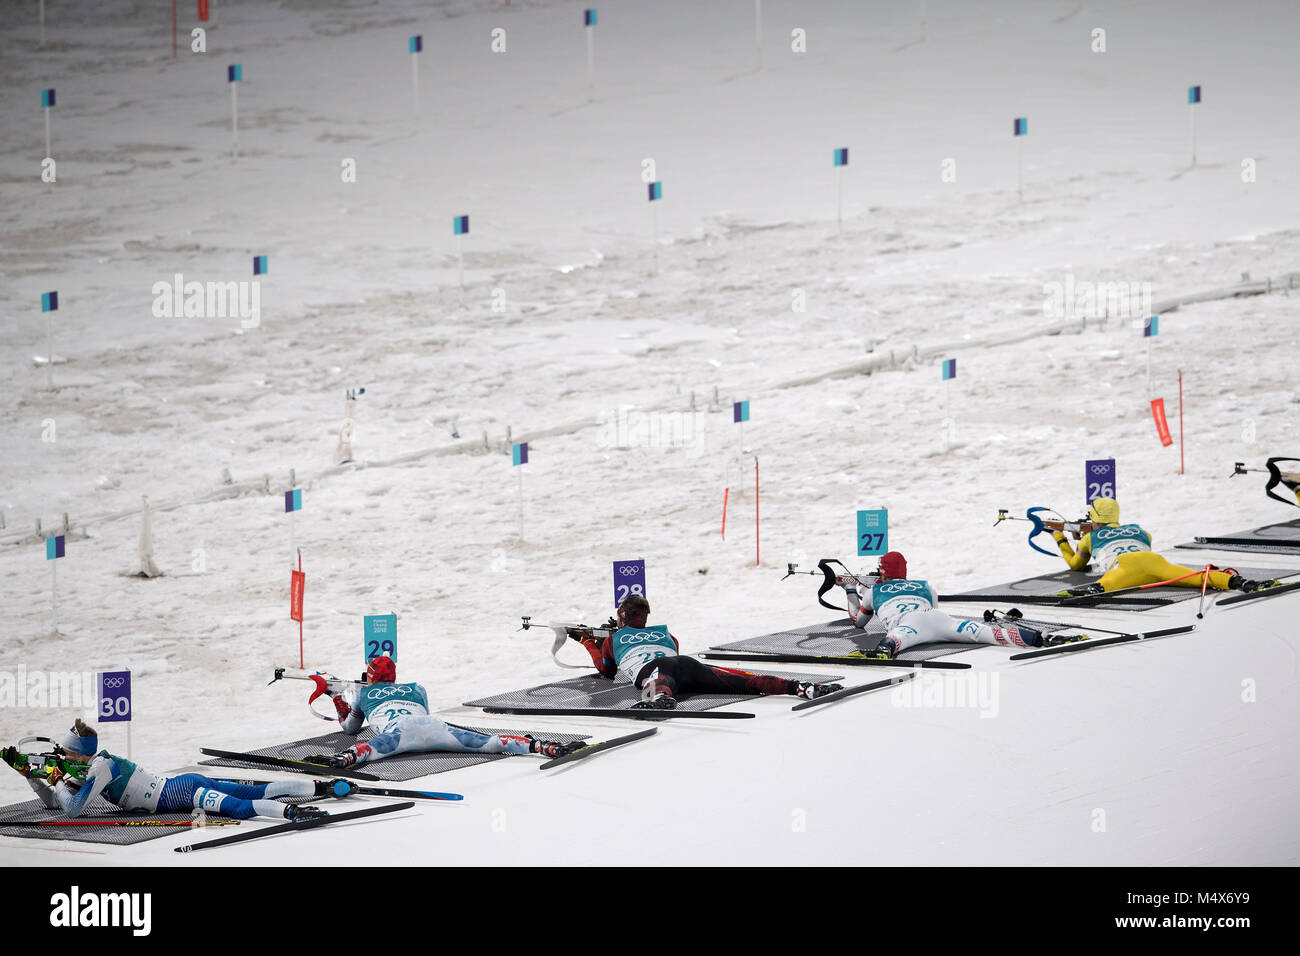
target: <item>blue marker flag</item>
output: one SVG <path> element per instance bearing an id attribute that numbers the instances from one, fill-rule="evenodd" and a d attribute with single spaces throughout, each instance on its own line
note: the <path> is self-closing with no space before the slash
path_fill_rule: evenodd
<path id="1" fill-rule="evenodd" d="M 657 181 L 648 184 L 648 197 L 649 201 L 653 201 L 662 199 L 662 181 Z"/>
<path id="2" fill-rule="evenodd" d="M 1157 336 L 1159 331 L 1158 324 L 1158 316 L 1149 316 L 1144 323 L 1144 337 L 1152 337 Z"/>
<path id="3" fill-rule="evenodd" d="M 58 294 L 56 290 L 42 294 L 42 312 L 58 311 Z"/>
<path id="4" fill-rule="evenodd" d="M 470 230 L 469 223 L 469 215 L 454 216 L 453 223 L 453 229 L 454 235 L 459 235 L 468 234 Z"/>
<path id="5" fill-rule="evenodd" d="M 857 515 L 858 556 L 878 556 L 888 552 L 888 526 L 887 509 L 876 509 L 874 510 L 858 510 Z"/>
<path id="6" fill-rule="evenodd" d="M 1114 458 L 1091 460 L 1085 460 L 1085 505 L 1090 505 L 1098 497 L 1116 498 L 1116 467 Z"/>
<path id="7" fill-rule="evenodd" d="M 42 90 L 41 98 L 41 106 L 47 108 L 56 106 L 56 92 L 54 88 Z"/>
<path id="8" fill-rule="evenodd" d="M 834 166 L 848 166 L 848 148 L 838 148 L 834 150 Z"/>
<path id="9" fill-rule="evenodd" d="M 512 450 L 512 462 L 515 467 L 523 464 L 528 463 L 528 442 L 522 442 L 513 445 Z"/>
<path id="10" fill-rule="evenodd" d="M 414 54 L 422 52 L 422 35 L 414 35 L 409 38 L 409 53 Z"/>
<path id="11" fill-rule="evenodd" d="M 747 399 L 746 401 L 735 402 L 733 405 L 733 423 L 745 422 L 750 420 L 750 404 Z"/>
<path id="12" fill-rule="evenodd" d="M 942 380 L 949 380 L 956 377 L 956 358 L 944 360 L 942 368 Z"/>
<path id="13" fill-rule="evenodd" d="M 236 64 L 228 66 L 228 82 L 242 82 L 242 64 Z"/>
<path id="14" fill-rule="evenodd" d="M 1188 88 L 1188 104 L 1197 104 L 1201 102 L 1201 87 L 1197 85 Z"/>
<path id="15" fill-rule="evenodd" d="M 302 510 L 302 494 L 301 489 L 295 489 L 284 493 L 285 509 L 285 513 Z"/>
<path id="16" fill-rule="evenodd" d="M 253 275 L 263 275 L 268 273 L 268 258 L 265 254 L 253 257 Z"/>
<path id="17" fill-rule="evenodd" d="M 597 10 L 594 8 L 584 10 L 584 26 L 589 27 L 593 27 L 597 25 Z"/>
<path id="18" fill-rule="evenodd" d="M 395 613 L 384 615 L 367 615 L 363 616 L 364 632 L 364 655 L 366 663 L 378 656 L 387 656 L 393 660 L 397 661 L 396 642 L 397 618 Z"/>
<path id="19" fill-rule="evenodd" d="M 65 557 L 65 536 L 58 536 L 46 538 L 46 556 L 47 560 L 51 560 Z"/>
<path id="20" fill-rule="evenodd" d="M 126 722 L 132 719 L 130 670 L 118 672 L 100 672 L 98 682 L 99 697 L 98 714 L 98 722 Z"/>
<path id="21" fill-rule="evenodd" d="M 1027 118 L 1021 118 L 1014 119 L 1013 136 L 1020 136 L 1027 135 Z"/>
<path id="22" fill-rule="evenodd" d="M 616 609 L 630 595 L 646 596 L 646 575 L 644 559 L 613 562 L 614 598 L 614 605 Z"/>

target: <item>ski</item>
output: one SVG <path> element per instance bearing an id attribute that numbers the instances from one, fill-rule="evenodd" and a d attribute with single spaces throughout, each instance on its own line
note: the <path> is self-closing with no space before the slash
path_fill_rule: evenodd
<path id="1" fill-rule="evenodd" d="M 1020 625 L 1037 630 L 1043 630 L 1035 626 L 1040 624 L 1063 629 L 1071 628 L 1115 635 L 1123 635 L 1130 632 L 1125 632 L 1102 628 L 1092 625 L 1084 625 L 1075 623 L 1050 621 L 1038 619 L 1027 619 L 1020 615 L 1017 608 L 1006 612 L 1001 612 L 995 609 L 990 612 L 994 617 L 985 619 L 985 623 L 1001 622 L 1013 626 Z"/>
<path id="2" fill-rule="evenodd" d="M 1196 536 L 1193 541 L 1199 545 L 1254 545 L 1262 547 L 1282 549 L 1285 553 L 1300 550 L 1300 541 L 1279 539 L 1275 540 L 1245 537 L 1208 537 Z"/>
<path id="3" fill-rule="evenodd" d="M 1064 596 L 1053 594 L 1046 595 L 998 594 L 942 595 L 937 600 L 950 602 L 955 601 L 972 603 L 981 602 L 1013 601 L 1017 603 L 1028 604 L 1062 606 L 1086 606 L 1083 602 L 1116 604 L 1121 606 L 1146 607 L 1166 606 L 1175 602 L 1169 598 L 1141 598 L 1133 597 L 1113 598 L 1109 596 L 1120 591 L 1092 595 Z"/>
<path id="4" fill-rule="evenodd" d="M 42 821 L 12 821 L 0 823 L 0 828 L 13 827 L 74 827 L 97 826 L 120 827 L 204 827 L 238 825 L 240 820 L 228 818 L 210 818 L 204 821 L 187 818 L 176 820 L 157 820 L 153 819 L 131 820 L 64 820 Z"/>
<path id="5" fill-rule="evenodd" d="M 1215 606 L 1219 607 L 1231 605 L 1259 598 L 1275 596 L 1300 589 L 1300 582 L 1288 584 L 1241 594 L 1219 600 Z"/>
<path id="6" fill-rule="evenodd" d="M 753 654 L 731 653 L 704 653 L 697 655 L 703 659 L 733 661 L 752 661 L 760 663 L 811 663 L 837 665 L 865 666 L 916 667 L 940 669 L 969 669 L 971 664 L 951 661 L 925 660 L 918 661 L 850 656 L 826 656 L 787 654 L 768 654 L 757 652 Z"/>
<path id="7" fill-rule="evenodd" d="M 241 752 L 234 752 L 209 748 L 199 748 L 204 755 L 226 759 L 278 767 L 289 770 L 307 773 L 328 773 L 332 775 L 352 779 L 382 782 L 382 778 L 355 770 L 330 767 L 326 765 L 300 760 Z"/>
<path id="8" fill-rule="evenodd" d="M 1139 641 L 1190 632 L 1196 629 L 1196 625 L 1185 625 L 1146 632 L 1125 634 L 1098 640 L 1087 640 L 1059 645 L 1018 654 L 1012 655 L 1007 660 L 1018 661 L 1036 659 L 1044 657 Z"/>
<path id="9" fill-rule="evenodd" d="M 863 685 L 848 688 L 794 705 L 790 710 L 798 711 L 821 705 L 826 703 L 830 703 L 892 685 L 900 684 L 917 676 L 915 672 L 904 674 Z"/>
<path id="10" fill-rule="evenodd" d="M 427 799 L 449 801 L 463 800 L 463 795 L 456 793 L 398 789 L 354 785 L 347 792 L 341 793 L 336 792 L 328 795 L 342 798 L 350 793 L 366 795 L 391 796 L 412 799 Z M 239 779 L 218 777 L 214 779 L 220 782 L 254 786 L 274 782 L 266 780 Z M 337 783 L 334 789 L 338 789 Z"/>
<path id="11" fill-rule="evenodd" d="M 320 826 L 413 808 L 415 804 L 410 801 L 385 805 L 280 824 L 219 838 L 196 844 L 191 844 L 175 847 L 175 852 L 186 853 L 207 848 L 232 844 L 279 834 L 315 828 Z"/>
<path id="12" fill-rule="evenodd" d="M 657 734 L 658 728 L 652 728 L 642 731 L 614 738 L 587 746 L 563 756 L 553 758 L 548 760 L 541 765 L 540 769 L 545 770 L 567 762 L 582 759 L 619 746 Z"/>
<path id="13" fill-rule="evenodd" d="M 650 720 L 674 718 L 727 719 L 744 719 L 755 717 L 753 713 L 718 711 L 687 711 L 644 709 L 629 709 L 607 710 L 592 708 L 535 708 L 513 707 L 483 707 L 484 712 L 491 714 L 526 715 L 587 716 Z"/>

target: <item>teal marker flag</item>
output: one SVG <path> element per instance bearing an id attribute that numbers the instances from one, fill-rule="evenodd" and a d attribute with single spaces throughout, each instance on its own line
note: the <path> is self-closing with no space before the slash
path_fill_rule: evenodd
<path id="1" fill-rule="evenodd" d="M 874 510 L 858 510 L 857 515 L 858 556 L 878 556 L 888 552 L 888 526 L 887 509 L 876 509 Z"/>
<path id="2" fill-rule="evenodd" d="M 528 463 L 528 442 L 515 443 L 512 447 L 512 462 L 513 466 L 517 466 Z"/>

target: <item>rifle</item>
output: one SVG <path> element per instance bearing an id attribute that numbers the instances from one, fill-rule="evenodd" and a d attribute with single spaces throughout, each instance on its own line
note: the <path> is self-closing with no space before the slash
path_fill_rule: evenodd
<path id="1" fill-rule="evenodd" d="M 310 673 L 290 668 L 275 667 L 273 679 L 267 686 L 284 679 L 310 680 L 316 685 L 308 700 L 309 711 L 315 716 L 330 722 L 335 722 L 338 718 L 337 713 L 324 714 L 315 709 L 314 702 L 317 698 L 327 695 L 332 698 L 347 689 L 363 686 L 368 683 L 365 675 L 358 681 L 342 679 L 326 672 L 319 671 Z"/>
<path id="2" fill-rule="evenodd" d="M 1265 469 L 1247 469 L 1243 462 L 1234 462 L 1234 472 L 1229 477 L 1253 472 L 1266 473 L 1270 476 L 1265 487 L 1266 495 L 1284 503 L 1300 507 L 1300 498 L 1290 500 L 1275 493 L 1273 489 L 1280 484 L 1286 487 L 1294 493 L 1300 488 L 1300 472 L 1282 472 L 1278 466 L 1277 462 L 1300 462 L 1298 458 L 1272 457 L 1267 460 Z"/>
<path id="3" fill-rule="evenodd" d="M 1058 553 L 1046 550 L 1034 543 L 1034 538 L 1045 531 L 1060 531 L 1070 534 L 1077 542 L 1083 535 L 1103 526 L 1086 519 L 1069 521 L 1052 509 L 1044 507 L 1032 507 L 1027 510 L 1024 518 L 1008 515 L 1008 509 L 1000 509 L 994 527 L 1006 520 L 1030 521 L 1033 526 L 1028 535 L 1027 540 L 1031 548 L 1051 557 L 1059 557 Z M 1042 512 L 1049 512 L 1056 515 L 1055 519 L 1043 519 L 1038 514 Z"/>
<path id="4" fill-rule="evenodd" d="M 836 559 L 820 559 L 818 563 L 818 571 L 799 571 L 797 563 L 787 563 L 787 573 L 781 580 L 796 574 L 823 575 L 823 581 L 817 593 L 818 603 L 829 609 L 847 613 L 847 609 L 832 605 L 824 599 L 824 595 L 837 585 L 851 583 L 869 588 L 875 582 L 867 579 L 879 574 L 878 570 L 869 574 L 854 574 L 843 563 Z M 838 576 L 829 565 L 836 564 L 845 572 Z"/>
<path id="5" fill-rule="evenodd" d="M 29 736 L 20 739 L 15 746 L 3 748 L 3 760 L 20 773 L 27 771 L 26 775 L 48 780 L 51 774 L 57 771 L 57 775 L 65 777 L 78 783 L 84 781 L 88 768 L 88 762 L 69 755 L 65 749 L 50 738 L 41 736 Z M 50 749 L 44 752 L 34 753 L 20 749 L 25 745 L 34 742 L 50 744 Z"/>
<path id="6" fill-rule="evenodd" d="M 602 641 L 613 633 L 614 629 L 606 627 L 592 627 L 580 624 L 534 624 L 529 615 L 522 615 L 522 625 L 520 629 L 526 631 L 534 627 L 542 627 L 552 630 L 556 635 L 551 651 L 554 660 L 561 668 L 590 670 L 593 665 L 577 665 L 567 664 L 559 660 L 558 653 L 568 639 L 581 640 L 593 639 Z"/>

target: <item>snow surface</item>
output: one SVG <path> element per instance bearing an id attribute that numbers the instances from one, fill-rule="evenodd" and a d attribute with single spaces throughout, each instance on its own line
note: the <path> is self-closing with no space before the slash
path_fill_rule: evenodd
<path id="1" fill-rule="evenodd" d="M 1151 369 L 1176 433 L 1182 370 L 1187 474 L 1151 426 L 1140 315 L 1075 334 L 1038 335 L 1050 282 L 1149 283 L 1155 300 L 1300 269 L 1300 137 L 1290 117 L 1300 8 L 1290 3 L 931 2 L 924 41 L 916 5 L 817 1 L 764 4 L 764 69 L 756 71 L 749 0 L 600 4 L 594 103 L 587 103 L 580 3 L 221 2 L 207 52 L 172 59 L 157 5 L 49 3 L 49 48 L 39 51 L 32 5 L 0 9 L 0 354 L 3 670 L 133 669 L 133 757 L 156 771 L 190 765 L 201 746 L 249 748 L 319 732 L 297 684 L 265 685 L 275 664 L 296 664 L 296 628 L 287 618 L 289 535 L 279 496 L 294 468 L 306 499 L 293 533 L 307 572 L 307 664 L 355 671 L 363 614 L 397 612 L 402 677 L 421 680 L 445 714 L 473 722 L 461 700 L 565 677 L 548 657 L 549 632 L 517 632 L 518 618 L 601 620 L 609 612 L 611 560 L 644 555 L 656 614 L 690 650 L 826 618 L 806 577 L 777 584 L 786 562 L 852 553 L 855 508 L 889 506 L 893 546 L 944 593 L 990 584 L 1053 566 L 1024 546 L 1023 526 L 991 527 L 998 507 L 1078 510 L 1083 459 L 1114 455 L 1125 515 L 1150 529 L 1159 548 L 1295 516 L 1260 493 L 1260 476 L 1226 481 L 1233 461 L 1299 453 L 1294 296 L 1285 292 L 1208 302 L 1162 316 Z M 1288 803 L 1299 787 L 1296 596 L 1211 612 L 1196 634 L 1021 666 L 990 648 L 966 656 L 997 687 L 995 718 L 974 707 L 908 707 L 884 693 L 794 715 L 785 699 L 753 701 L 754 721 L 665 725 L 655 738 L 545 776 L 523 758 L 421 781 L 468 797 L 389 820 L 369 851 L 404 863 L 633 863 L 625 842 L 573 839 L 592 814 L 628 815 L 692 863 L 1293 864 L 1300 862 L 1300 832 Z M 180 859 L 175 836 L 99 855 L 27 840 L 0 843 L 4 863 L 308 863 L 333 858 L 336 829 Z M 242 332 L 237 319 L 154 319 L 153 282 L 246 280 L 257 254 L 269 255 L 260 329 Z M 698 427 L 699 441 L 674 449 L 649 434 L 615 448 L 609 420 L 631 405 L 662 427 Z M 30 532 L 69 513 L 74 530 L 59 568 L 59 634 L 50 634 L 50 570 Z M 752 457 L 739 466 L 730 401 L 753 402 L 742 441 L 761 463 L 762 567 L 754 568 Z M 70 709 L 4 708 L 0 739 L 63 730 L 77 713 Z M 135 579 L 138 517 L 141 494 L 152 500 L 158 580 Z M 345 388 L 359 388 L 354 468 L 332 468 Z M 531 439 L 522 540 L 506 432 Z M 52 86 L 56 187 L 39 183 L 44 131 L 37 91 Z M 650 156 L 664 185 L 656 271 L 641 162 Z M 945 389 L 928 345 L 1015 338 L 1023 341 L 955 350 L 960 376 Z M 226 64 L 242 62 L 240 157 L 231 162 Z M 41 292 L 58 289 L 53 390 L 47 390 Z M 406 38 L 423 33 L 421 118 L 413 117 Z M 869 344 L 898 365 L 878 374 L 820 378 L 866 358 Z M 1202 84 L 1196 168 L 1191 168 L 1186 86 Z M 831 150 L 850 147 L 840 236 Z M 1192 603 L 1139 615 L 1142 629 L 1189 621 Z M 462 295 L 450 218 L 470 214 Z M 272 490 L 217 500 L 222 471 Z M 536 724 L 614 736 L 625 723 L 582 719 Z M 1127 629 L 1134 616 L 1072 610 L 1070 619 Z M 4 775 L 0 799 L 26 798 L 23 781 Z M 724 486 L 732 486 L 726 543 L 718 532 Z M 1024 150 L 1025 201 L 1015 198 L 1017 147 Z M 793 28 L 807 30 L 807 53 L 787 52 Z M 507 30 L 507 53 L 489 52 L 494 27 Z M 1031 121 L 1022 144 L 1009 135 L 1014 116 Z M 1107 53 L 1090 52 L 1095 27 L 1107 30 Z M 957 160 L 957 182 L 940 182 L 943 159 Z M 356 159 L 358 182 L 340 181 L 343 159 Z M 104 745 L 123 752 L 123 732 L 105 728 Z"/>

